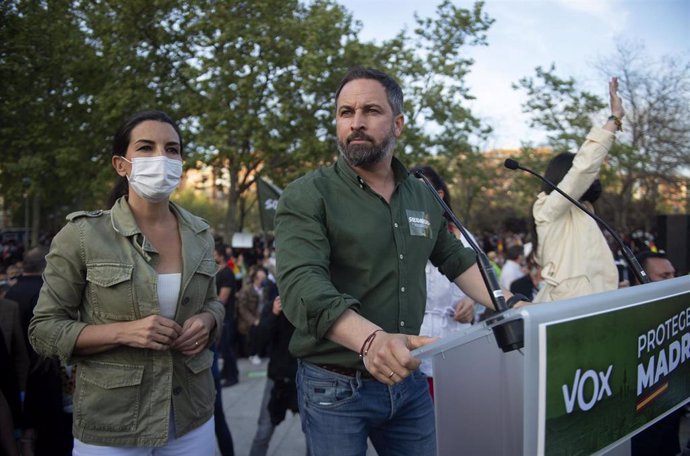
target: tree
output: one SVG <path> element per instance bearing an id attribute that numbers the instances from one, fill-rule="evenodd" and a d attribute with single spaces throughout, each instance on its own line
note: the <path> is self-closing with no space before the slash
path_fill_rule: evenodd
<path id="1" fill-rule="evenodd" d="M 333 127 L 334 91 L 347 68 L 356 65 L 383 68 L 399 78 L 406 91 L 407 126 L 399 149 L 410 165 L 433 154 L 452 156 L 477 153 L 472 143 L 490 131 L 465 106 L 471 96 L 463 81 L 473 62 L 462 55 L 464 46 L 486 44 L 485 33 L 493 21 L 483 13 L 483 1 L 466 10 L 445 1 L 438 7 L 436 17 L 419 19 L 412 35 L 405 31 L 381 45 L 359 41 L 360 26 L 347 10 L 332 0 L 266 0 L 262 2 L 198 0 L 122 0 L 117 2 L 77 0 L 34 1 L 9 0 L 0 4 L 0 78 L 0 145 L 5 152 L 0 177 L 0 191 L 11 210 L 21 213 L 22 180 L 26 176 L 33 182 L 29 191 L 48 211 L 34 222 L 52 220 L 51 229 L 62 225 L 62 216 L 71 210 L 101 207 L 115 176 L 110 165 L 109 139 L 122 120 L 140 109 L 161 109 L 181 121 L 188 167 L 210 163 L 218 176 L 227 171 L 230 178 L 225 234 L 241 229 L 242 209 L 252 205 L 245 195 L 258 171 L 266 174 L 279 186 L 320 165 L 332 162 L 338 154 Z"/>
<path id="2" fill-rule="evenodd" d="M 99 71 L 93 51 L 86 45 L 83 34 L 74 15 L 72 2 L 65 0 L 47 2 L 4 2 L 1 7 L 0 32 L 0 78 L 3 82 L 0 89 L 0 147 L 3 151 L 3 163 L 0 175 L 0 191 L 5 198 L 5 203 L 10 209 L 20 213 L 22 182 L 29 182 L 27 190 L 33 202 L 33 244 L 37 239 L 42 207 L 55 208 L 42 218 L 48 218 L 76 199 L 89 203 L 89 196 L 80 186 L 96 175 L 91 159 L 91 148 L 94 142 L 93 123 L 90 106 Z"/>
<path id="3" fill-rule="evenodd" d="M 435 17 L 423 18 L 415 15 L 416 27 L 411 35 L 404 29 L 393 39 L 383 43 L 378 59 L 391 73 L 398 76 L 404 88 L 406 123 L 401 140 L 400 154 L 408 161 L 417 162 L 433 154 L 445 154 L 452 157 L 467 151 L 476 151 L 475 144 L 490 133 L 491 129 L 480 122 L 467 107 L 467 101 L 474 99 L 466 86 L 465 79 L 474 62 L 465 55 L 464 51 L 467 46 L 486 45 L 486 32 L 494 21 L 483 12 L 484 2 L 476 2 L 472 9 L 459 8 L 447 0 L 438 5 Z"/>
<path id="4" fill-rule="evenodd" d="M 88 75 L 95 85 L 91 90 L 90 114 L 92 118 L 92 129 L 99 135 L 92 145 L 92 161 L 99 171 L 97 179 L 91 184 L 92 192 L 98 196 L 101 203 L 109 191 L 116 177 L 110 165 L 111 154 L 109 141 L 116 130 L 124 120 L 140 110 L 163 110 L 181 123 L 187 115 L 183 101 L 188 89 L 184 73 L 192 56 L 188 46 L 188 37 L 183 20 L 185 12 L 190 8 L 189 3 L 179 0 L 121 0 L 117 2 L 80 0 L 74 3 L 74 15 L 83 34 L 83 41 L 97 58 L 98 71 Z"/>
<path id="5" fill-rule="evenodd" d="M 110 164 L 109 138 L 123 119 L 140 109 L 160 109 L 179 113 L 179 88 L 185 88 L 175 77 L 184 39 L 179 27 L 179 2 L 160 0 L 153 1 L 131 0 L 115 2 L 68 1 L 14 1 L 0 4 L 0 77 L 4 81 L 0 90 L 0 145 L 3 149 L 3 165 L 0 174 L 0 190 L 9 209 L 21 213 L 17 195 L 21 195 L 23 178 L 29 178 L 31 183 L 28 190 L 34 201 L 33 236 L 39 235 L 39 223 L 53 231 L 64 223 L 63 216 L 71 210 L 101 207 L 115 177 Z M 44 213 L 38 212 L 41 207 L 49 209 Z"/>
<path id="6" fill-rule="evenodd" d="M 669 191 L 678 190 L 688 179 L 681 174 L 684 169 L 687 173 L 690 166 L 690 61 L 669 57 L 653 60 L 646 56 L 642 46 L 629 43 L 620 43 L 613 56 L 600 62 L 598 68 L 605 75 L 620 75 L 621 95 L 625 102 L 626 114 L 624 121 L 624 133 L 619 135 L 623 144 L 609 160 L 609 166 L 616 172 L 618 192 L 611 195 L 611 207 L 621 208 L 616 213 L 616 225 L 628 231 L 631 227 L 630 218 L 645 224 L 644 228 L 649 232 L 655 221 L 651 217 L 641 220 L 636 215 L 635 205 L 660 210 L 662 184 Z M 634 198 L 639 198 L 639 203 L 634 202 Z"/>
<path id="7" fill-rule="evenodd" d="M 541 66 L 535 69 L 536 77 L 527 77 L 520 79 L 518 83 L 513 85 L 514 90 L 525 89 L 529 100 L 523 105 L 523 112 L 531 115 L 530 126 L 547 130 L 547 144 L 554 149 L 554 153 L 573 152 L 577 150 L 591 127 L 593 115 L 602 110 L 607 106 L 599 97 L 587 91 L 579 91 L 573 78 L 563 79 L 557 76 L 555 65 L 552 64 L 548 70 L 544 70 Z"/>
<path id="8" fill-rule="evenodd" d="M 601 201 L 603 214 L 611 214 L 617 229 L 626 232 L 634 228 L 633 224 L 643 223 L 648 231 L 653 224 L 653 213 L 640 218 L 640 207 L 658 208 L 660 202 L 659 191 L 661 183 L 672 189 L 685 181 L 680 171 L 690 166 L 690 64 L 674 58 L 665 58 L 655 62 L 645 58 L 640 48 L 620 43 L 615 54 L 598 65 L 603 76 L 601 85 L 613 75 L 619 75 L 619 93 L 623 99 L 626 112 L 623 131 L 610 151 L 607 162 L 602 168 L 601 177 L 606 193 Z M 604 119 L 607 114 L 605 101 L 588 92 L 579 90 L 574 79 L 562 79 L 556 76 L 553 64 L 547 72 L 538 66 L 535 78 L 522 78 L 514 88 L 526 90 L 529 98 L 522 110 L 532 115 L 531 126 L 544 128 L 549 133 L 548 142 L 555 152 L 577 150 L 595 118 Z"/>
<path id="9" fill-rule="evenodd" d="M 186 102 L 193 112 L 188 124 L 198 131 L 193 140 L 200 158 L 219 170 L 228 168 L 230 181 L 225 231 L 226 236 L 238 230 L 238 209 L 241 196 L 252 186 L 254 173 L 265 170 L 279 186 L 305 169 L 331 160 L 335 153 L 335 144 L 329 131 L 334 108 L 332 97 L 339 78 L 352 61 L 347 59 L 348 53 L 360 51 L 352 18 L 342 7 L 330 1 L 316 1 L 306 5 L 296 0 L 271 0 L 252 3 L 243 1 L 199 2 L 186 18 L 197 59 L 188 81 L 195 91 Z"/>

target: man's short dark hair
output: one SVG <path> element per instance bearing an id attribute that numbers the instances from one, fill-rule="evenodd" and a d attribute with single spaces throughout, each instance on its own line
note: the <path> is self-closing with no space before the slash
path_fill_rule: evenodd
<path id="1" fill-rule="evenodd" d="M 658 252 L 648 251 L 639 252 L 635 257 L 638 262 L 643 269 L 645 269 L 645 264 L 647 260 L 651 258 L 655 258 L 668 259 L 664 251 Z"/>
<path id="2" fill-rule="evenodd" d="M 216 242 L 214 248 L 215 252 L 223 258 L 223 259 L 228 260 L 226 252 L 227 250 L 227 245 L 221 242 Z"/>
<path id="3" fill-rule="evenodd" d="M 506 258 L 513 261 L 517 260 L 518 258 L 524 254 L 524 249 L 522 245 L 513 245 L 506 250 Z"/>
<path id="4" fill-rule="evenodd" d="M 393 78 L 379 70 L 362 67 L 354 67 L 349 69 L 337 88 L 335 95 L 335 99 L 336 105 L 340 93 L 342 89 L 348 82 L 359 79 L 370 79 L 378 81 L 384 88 L 386 92 L 388 102 L 390 106 L 394 116 L 402 114 L 403 110 L 403 95 L 401 87 Z"/>
<path id="5" fill-rule="evenodd" d="M 30 249 L 24 254 L 23 261 L 23 271 L 26 273 L 42 273 L 46 266 L 46 262 L 45 257 L 47 253 L 45 248 L 41 246 Z"/>

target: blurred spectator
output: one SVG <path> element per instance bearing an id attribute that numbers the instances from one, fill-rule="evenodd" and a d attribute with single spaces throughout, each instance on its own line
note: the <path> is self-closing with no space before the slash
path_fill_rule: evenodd
<path id="1" fill-rule="evenodd" d="M 3 334 L 6 347 L 12 363 L 20 391 L 26 391 L 26 384 L 29 368 L 29 358 L 25 336 L 22 330 L 18 304 L 14 301 L 5 298 L 5 293 L 9 287 L 5 284 L 0 284 L 0 328 Z"/>
<path id="2" fill-rule="evenodd" d="M 244 338 L 244 345 L 248 356 L 251 363 L 257 365 L 261 363 L 260 354 L 260 348 L 257 344 L 256 333 L 260 320 L 261 312 L 265 305 L 270 305 L 277 294 L 275 285 L 268 281 L 266 271 L 263 267 L 254 265 L 250 268 L 247 279 L 245 280 L 241 289 L 237 296 L 237 313 L 238 317 L 237 326 L 238 333 Z"/>
<path id="3" fill-rule="evenodd" d="M 2 245 L 2 262 L 7 266 L 14 264 L 21 261 L 24 253 L 24 249 L 23 245 L 17 244 L 16 239 L 10 239 Z"/>
<path id="4" fill-rule="evenodd" d="M 212 343 L 213 358 L 212 371 L 214 382 L 215 391 L 216 391 L 214 407 L 214 430 L 221 456 L 234 456 L 234 445 L 231 433 L 226 420 L 222 399 L 222 388 L 220 378 L 220 373 L 218 369 L 218 353 Z"/>
<path id="5" fill-rule="evenodd" d="M 493 250 L 487 253 L 487 256 L 491 265 L 494 270 L 497 279 L 500 280 L 501 270 L 501 268 L 498 263 L 498 258 L 496 252 Z"/>
<path id="6" fill-rule="evenodd" d="M 510 289 L 511 284 L 516 280 L 526 275 L 522 268 L 524 260 L 523 247 L 521 244 L 516 244 L 509 247 L 506 251 L 506 260 L 501 269 L 499 284 L 504 289 Z"/>
<path id="7" fill-rule="evenodd" d="M 22 270 L 19 262 L 14 264 L 10 265 L 6 268 L 6 280 L 9 286 L 14 286 L 17 282 L 18 278 L 22 275 Z"/>
<path id="8" fill-rule="evenodd" d="M 673 265 L 663 251 L 655 252 L 647 251 L 636 254 L 636 259 L 647 274 L 650 281 L 653 282 L 674 278 L 676 271 Z"/>
<path id="9" fill-rule="evenodd" d="M 5 345 L 5 337 L 0 329 L 0 366 L 2 366 L 2 375 L 0 375 L 0 454 L 13 455 L 18 455 L 17 444 L 15 438 L 15 431 L 21 421 L 21 406 L 19 386 L 17 381 L 17 377 L 6 346 Z"/>
<path id="10" fill-rule="evenodd" d="M 235 326 L 237 281 L 233 272 L 228 266 L 226 254 L 228 248 L 223 244 L 217 244 L 214 253 L 214 258 L 219 269 L 216 275 L 216 283 L 218 298 L 225 307 L 225 315 L 221 338 L 219 345 L 219 351 L 223 361 L 223 366 L 220 376 L 220 381 L 222 386 L 232 386 L 238 382 L 238 371 L 236 358 L 233 349 Z"/>
<path id="11" fill-rule="evenodd" d="M 23 439 L 23 455 L 28 454 L 29 448 L 33 448 L 35 456 L 68 456 L 72 453 L 73 443 L 72 425 L 73 415 L 73 395 L 76 377 L 76 368 L 71 365 L 66 365 L 56 357 L 36 359 L 29 375 L 24 409 L 25 413 L 25 424 L 26 428 Z"/>
<path id="12" fill-rule="evenodd" d="M 648 428 L 631 438 L 631 456 L 674 456 L 680 453 L 679 433 L 680 429 L 680 421 L 684 407 L 667 416 Z M 645 271 L 651 282 L 666 280 L 675 277 L 675 269 L 663 252 L 646 251 L 635 256 L 637 260 Z"/>
<path id="13" fill-rule="evenodd" d="M 40 290 L 43 284 L 42 274 L 46 266 L 46 262 L 45 257 L 47 252 L 44 247 L 39 246 L 30 250 L 24 255 L 23 262 L 23 272 L 17 279 L 16 283 L 8 289 L 5 297 L 18 303 L 21 326 L 30 355 L 34 350 L 29 345 L 27 333 L 30 320 L 37 302 Z"/>
<path id="14" fill-rule="evenodd" d="M 297 361 L 289 352 L 288 347 L 294 328 L 284 315 L 282 311 L 282 303 L 280 297 L 276 296 L 271 306 L 266 306 L 262 312 L 261 319 L 257 333 L 257 344 L 261 347 L 271 347 L 267 378 L 259 416 L 257 430 L 253 440 L 249 456 L 266 456 L 270 441 L 275 429 L 284 419 L 288 410 L 298 414 L 297 394 L 295 382 L 297 367 Z"/>
<path id="15" fill-rule="evenodd" d="M 530 254 L 526 261 L 526 265 L 528 273 L 522 277 L 512 282 L 510 288 L 511 293 L 515 294 L 518 293 L 523 295 L 531 301 L 534 299 L 544 283 L 541 276 L 541 268 L 535 260 L 533 254 Z"/>

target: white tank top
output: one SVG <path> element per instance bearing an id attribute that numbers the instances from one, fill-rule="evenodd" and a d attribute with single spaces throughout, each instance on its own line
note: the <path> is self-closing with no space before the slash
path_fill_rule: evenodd
<path id="1" fill-rule="evenodd" d="M 181 273 L 168 273 L 166 274 L 158 274 L 157 289 L 160 311 L 162 316 L 171 319 L 175 317 L 181 284 Z"/>

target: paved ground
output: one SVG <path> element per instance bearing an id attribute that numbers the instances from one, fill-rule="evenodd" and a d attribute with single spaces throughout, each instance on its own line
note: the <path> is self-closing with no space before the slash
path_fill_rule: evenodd
<path id="1" fill-rule="evenodd" d="M 249 363 L 247 359 L 239 359 L 238 366 L 240 373 L 240 382 L 232 387 L 223 388 L 223 407 L 233 439 L 236 456 L 247 456 L 257 427 L 257 422 L 266 379 L 267 359 L 260 365 L 256 366 Z M 288 412 L 285 420 L 276 429 L 270 443 L 268 456 L 306 456 L 306 447 L 299 416 Z"/>
<path id="2" fill-rule="evenodd" d="M 254 434 L 256 430 L 259 411 L 265 385 L 267 360 L 263 361 L 261 365 L 253 365 L 246 359 L 239 359 L 238 366 L 240 373 L 240 383 L 223 389 L 223 404 L 225 413 L 233 438 L 236 456 L 248 456 Z M 285 420 L 277 427 L 270 444 L 268 456 L 306 456 L 306 447 L 299 416 L 288 412 Z M 681 423 L 681 442 L 686 443 L 690 438 L 690 418 L 684 417 Z M 366 456 L 376 456 L 376 452 L 371 447 Z"/>

